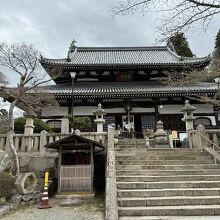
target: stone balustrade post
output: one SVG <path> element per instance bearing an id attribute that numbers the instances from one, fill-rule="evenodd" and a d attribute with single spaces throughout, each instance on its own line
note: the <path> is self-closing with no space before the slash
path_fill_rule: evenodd
<path id="1" fill-rule="evenodd" d="M 105 200 L 106 210 L 106 219 L 109 220 L 118 220 L 118 210 L 117 199 L 116 180 L 115 161 L 114 139 L 114 129 L 109 124 L 108 129 L 108 139 L 107 158 L 106 177 L 106 196 Z"/>
<path id="2" fill-rule="evenodd" d="M 26 121 L 24 130 L 24 134 L 27 135 L 32 135 L 34 132 L 34 126 L 35 128 L 34 124 L 34 120 L 35 116 L 33 115 L 26 114 L 25 117 L 26 117 Z"/>
<path id="3" fill-rule="evenodd" d="M 42 132 L 41 130 L 40 137 L 40 141 L 39 150 L 39 154 L 40 156 L 44 156 L 46 149 L 44 146 L 47 144 L 47 131 L 43 130 Z"/>
<path id="4" fill-rule="evenodd" d="M 200 135 L 202 135 L 206 137 L 206 130 L 204 126 L 202 125 L 198 125 L 196 129 L 198 133 L 197 134 L 197 141 L 196 146 L 199 148 L 201 148 L 201 151 L 204 147 L 208 147 L 208 145 L 207 140 Z"/>
<path id="5" fill-rule="evenodd" d="M 61 133 L 64 134 L 68 134 L 69 132 L 69 119 L 67 118 L 62 118 L 61 125 Z"/>
<path id="6" fill-rule="evenodd" d="M 5 149 L 4 149 L 7 154 L 10 155 L 11 155 L 11 151 L 9 143 L 9 140 L 10 132 L 7 132 L 6 141 Z"/>

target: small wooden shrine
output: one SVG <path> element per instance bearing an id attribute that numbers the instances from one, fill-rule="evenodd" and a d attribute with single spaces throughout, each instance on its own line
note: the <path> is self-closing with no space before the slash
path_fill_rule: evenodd
<path id="1" fill-rule="evenodd" d="M 58 168 L 58 193 L 65 192 L 81 192 L 79 191 L 88 192 L 93 192 L 94 190 L 93 186 L 94 174 L 94 153 L 100 152 L 104 150 L 104 146 L 102 144 L 92 140 L 73 134 L 73 135 L 59 140 L 46 145 L 46 148 L 56 149 L 59 153 Z"/>

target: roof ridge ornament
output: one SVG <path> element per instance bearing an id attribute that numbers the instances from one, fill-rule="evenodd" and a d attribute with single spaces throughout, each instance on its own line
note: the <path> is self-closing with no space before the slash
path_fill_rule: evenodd
<path id="1" fill-rule="evenodd" d="M 176 53 L 175 47 L 174 46 L 170 39 L 167 41 L 167 46 L 172 52 Z"/>
<path id="2" fill-rule="evenodd" d="M 77 43 L 77 42 L 73 37 L 73 39 L 69 47 L 68 53 L 67 56 L 67 61 L 70 62 L 71 61 L 70 56 L 71 53 L 75 51 L 77 47 L 76 47 L 75 43 Z"/>

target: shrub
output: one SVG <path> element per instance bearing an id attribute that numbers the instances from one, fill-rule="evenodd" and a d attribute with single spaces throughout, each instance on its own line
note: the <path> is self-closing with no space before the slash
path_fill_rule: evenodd
<path id="1" fill-rule="evenodd" d="M 48 123 L 46 123 L 40 119 L 39 118 L 35 118 L 34 121 L 34 133 L 39 133 L 43 130 L 46 130 L 48 132 L 52 132 L 51 128 L 46 124 Z M 24 133 L 24 128 L 26 120 L 26 118 L 24 117 L 20 117 L 15 119 L 15 124 L 14 129 L 15 127 L 15 133 Z"/>
<path id="2" fill-rule="evenodd" d="M 38 118 L 35 118 L 34 123 L 35 129 L 34 127 L 34 131 L 35 133 L 39 133 L 43 130 L 46 130 L 48 132 L 52 132 L 52 130 L 47 124 L 47 123 Z"/>
<path id="3" fill-rule="evenodd" d="M 86 116 L 82 117 L 74 117 L 74 130 L 78 129 L 79 130 L 82 132 L 87 132 L 92 130 L 92 123 L 90 118 Z M 71 124 L 72 119 L 71 115 L 70 115 L 65 116 L 69 119 L 70 123 L 71 126 Z"/>
<path id="4" fill-rule="evenodd" d="M 9 174 L 5 172 L 0 172 L 0 197 L 5 197 L 6 199 L 10 197 L 12 195 L 12 191 L 14 188 L 14 184 L 15 180 L 14 177 Z"/>

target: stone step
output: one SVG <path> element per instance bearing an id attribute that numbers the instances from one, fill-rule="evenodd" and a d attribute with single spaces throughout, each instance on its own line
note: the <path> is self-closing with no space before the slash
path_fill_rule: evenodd
<path id="1" fill-rule="evenodd" d="M 119 207 L 119 216 L 196 216 L 200 215 L 209 216 L 219 215 L 220 213 L 220 205 L 184 205 L 182 206 L 166 206 L 146 207 L 142 206 L 136 207 Z"/>
<path id="2" fill-rule="evenodd" d="M 176 165 L 193 164 L 213 164 L 214 162 L 214 160 L 213 159 L 203 160 L 192 160 L 188 159 L 190 160 L 117 160 L 116 163 L 118 165 L 170 165 L 174 164 Z"/>
<path id="3" fill-rule="evenodd" d="M 128 160 L 202 160 L 200 161 L 209 160 L 213 160 L 214 161 L 213 157 L 209 155 L 198 156 L 194 155 L 188 155 L 182 156 L 174 155 L 176 156 L 168 155 L 169 156 L 161 155 L 153 155 L 155 156 L 147 155 L 139 155 L 133 156 L 123 155 L 123 153 L 120 153 L 118 156 L 116 152 L 116 161 L 121 160 L 127 161 Z"/>
<path id="4" fill-rule="evenodd" d="M 171 181 L 167 182 L 163 181 L 165 182 L 117 182 L 117 188 L 120 189 L 153 189 L 172 188 L 170 189 L 179 188 L 210 188 L 214 187 L 215 188 L 220 187 L 220 181 Z"/>
<path id="5" fill-rule="evenodd" d="M 163 188 L 165 189 L 118 189 L 117 191 L 117 195 L 120 197 L 158 197 L 179 196 L 220 196 L 220 188 L 187 188 L 169 189 Z"/>
<path id="6" fill-rule="evenodd" d="M 132 143 L 124 144 L 123 143 L 115 145 L 115 148 L 122 148 L 120 147 L 125 148 L 131 148 L 129 147 L 133 148 L 131 147 L 135 148 L 140 146 L 145 148 L 149 148 L 150 150 L 150 148 L 146 146 L 145 142 L 143 143 L 138 143 L 130 144 Z"/>
<path id="7" fill-rule="evenodd" d="M 114 147 L 121 147 L 119 146 L 125 147 L 140 146 L 145 146 L 146 151 L 148 151 L 150 153 L 165 153 L 170 152 L 168 153 L 177 152 L 192 152 L 196 153 L 201 152 L 201 150 L 197 148 L 189 149 L 191 148 L 147 148 L 144 143 L 143 145 L 140 144 L 120 144 L 122 145 L 117 145 Z"/>
<path id="8" fill-rule="evenodd" d="M 171 176 L 118 176 L 116 177 L 116 181 L 123 182 L 150 182 L 175 181 L 197 181 L 201 180 L 208 181 L 220 181 L 220 175 L 175 175 Z"/>
<path id="9" fill-rule="evenodd" d="M 123 144 L 145 144 L 145 140 L 143 139 L 137 139 L 131 138 L 133 139 L 127 138 L 123 138 L 125 139 L 119 139 L 118 144 L 118 145 Z"/>
<path id="10" fill-rule="evenodd" d="M 186 216 L 188 217 L 184 216 L 128 216 L 122 217 L 124 216 L 119 216 L 118 220 L 219 220 L 220 218 L 219 214 L 214 216 Z"/>
<path id="11" fill-rule="evenodd" d="M 148 151 L 144 149 L 134 149 L 136 150 L 131 149 L 127 149 L 127 150 L 116 151 L 116 155 L 119 156 L 141 156 L 154 157 L 152 156 L 159 157 L 175 157 L 179 158 L 187 156 L 196 156 L 194 157 L 202 156 L 206 156 L 209 154 L 206 152 L 197 152 L 185 151 L 187 152 L 179 151 L 175 151 L 171 152 L 167 151 L 161 152 Z"/>
<path id="12" fill-rule="evenodd" d="M 220 169 L 220 165 L 218 163 L 217 165 L 213 164 L 194 164 L 192 165 L 116 165 L 116 170 L 122 170 L 126 169 L 131 170 L 184 170 L 191 169 L 189 170 L 198 169 Z"/>
<path id="13" fill-rule="evenodd" d="M 165 216 L 216 215 L 220 214 L 220 165 L 215 165 L 213 157 L 206 152 L 202 152 L 198 149 L 189 149 L 185 148 L 177 149 L 150 149 L 141 144 L 134 143 L 130 144 L 128 143 L 116 146 L 116 173 L 117 195 L 119 210 L 119 216 L 133 216 L 138 218 L 142 216 Z"/>
<path id="14" fill-rule="evenodd" d="M 119 146 L 115 147 L 115 151 L 118 152 L 125 152 L 130 151 L 130 150 L 135 152 L 137 151 L 146 152 L 148 148 L 144 145 L 133 145 L 131 146 Z"/>
<path id="15" fill-rule="evenodd" d="M 147 175 L 154 176 L 159 176 L 182 175 L 195 175 L 212 174 L 220 174 L 220 170 L 218 169 L 212 169 L 204 170 L 206 169 L 200 170 L 195 170 L 197 169 L 191 170 L 190 169 L 184 170 L 131 170 L 125 169 L 123 170 L 116 170 L 116 175 L 119 176 L 125 175 L 126 176 L 140 175 L 143 176 Z"/>
<path id="16" fill-rule="evenodd" d="M 118 205 L 122 207 L 127 207 L 148 206 L 172 206 L 191 205 L 220 205 L 220 196 L 192 196 L 194 197 L 188 196 L 172 196 L 170 197 L 142 197 L 122 198 L 118 198 Z"/>

